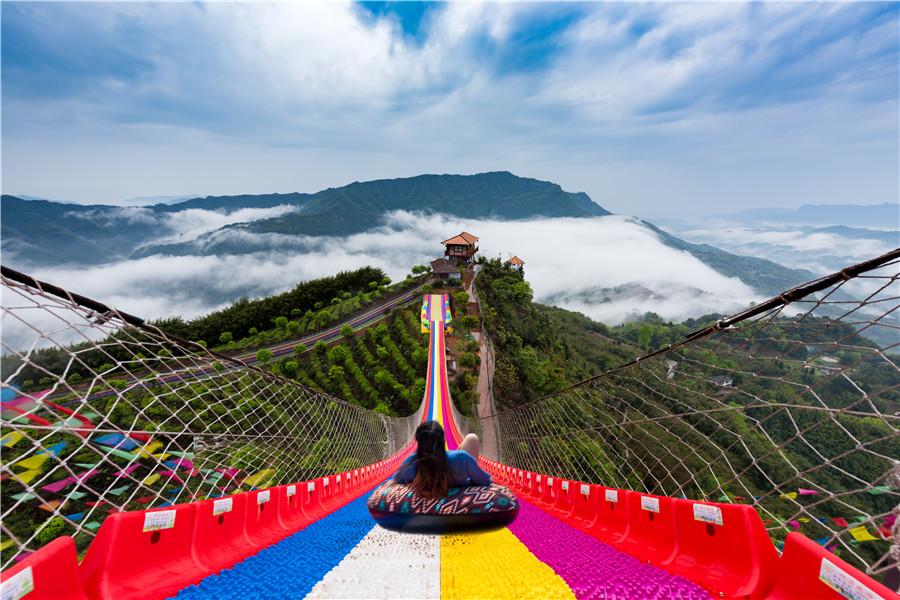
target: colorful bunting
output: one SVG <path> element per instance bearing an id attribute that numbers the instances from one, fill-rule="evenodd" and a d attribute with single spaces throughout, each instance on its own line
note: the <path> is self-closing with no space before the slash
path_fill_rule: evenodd
<path id="1" fill-rule="evenodd" d="M 877 486 L 868 490 L 868 493 L 874 495 L 880 495 L 891 491 L 891 486 Z"/>
<path id="2" fill-rule="evenodd" d="M 13 477 L 20 481 L 23 484 L 28 484 L 36 477 L 42 472 L 38 469 L 34 469 L 15 474 L 13 474 Z"/>
<path id="3" fill-rule="evenodd" d="M 24 492 L 11 496 L 14 500 L 23 502 L 28 501 L 37 497 L 35 494 L 27 492 Z"/>
<path id="4" fill-rule="evenodd" d="M 52 493 L 58 493 L 77 480 L 75 476 L 70 476 L 65 478 L 44 486 L 40 489 Z"/>
<path id="5" fill-rule="evenodd" d="M 0 543 L 0 551 L 4 550 L 14 544 L 13 540 L 9 539 L 8 539 Z"/>
<path id="6" fill-rule="evenodd" d="M 173 471 L 169 470 L 160 471 L 159 475 L 166 477 L 170 480 L 175 480 L 183 485 L 184 481 Z"/>
<path id="7" fill-rule="evenodd" d="M 819 493 L 817 490 L 813 490 L 809 489 L 799 488 L 798 490 L 798 494 L 802 496 L 815 495 Z"/>
<path id="8" fill-rule="evenodd" d="M 160 479 L 160 474 L 154 473 L 144 478 L 141 483 L 144 485 L 151 485 Z"/>
<path id="9" fill-rule="evenodd" d="M 792 500 L 796 500 L 797 496 L 798 496 L 797 492 L 790 492 L 788 493 L 783 493 L 778 496 L 782 499 Z"/>
<path id="10" fill-rule="evenodd" d="M 124 485 L 119 487 L 107 490 L 105 493 L 109 495 L 119 496 L 127 490 L 131 486 L 127 485 Z"/>
<path id="11" fill-rule="evenodd" d="M 232 467 L 225 468 L 221 468 L 215 469 L 225 477 L 229 479 L 234 479 L 240 472 L 240 470 Z"/>
<path id="12" fill-rule="evenodd" d="M 865 525 L 861 525 L 850 529 L 849 531 L 852 536 L 857 542 L 876 541 L 880 539 L 870 534 Z"/>
<path id="13" fill-rule="evenodd" d="M 20 467 L 29 470 L 39 470 L 49 458 L 51 454 L 43 453 L 39 453 L 16 462 L 12 466 Z"/>
<path id="14" fill-rule="evenodd" d="M 101 523 L 97 521 L 92 521 L 85 524 L 84 523 L 84 528 L 88 529 L 92 531 L 96 531 L 100 527 Z"/>
<path id="15" fill-rule="evenodd" d="M 7 433 L 0 438 L 0 446 L 7 448 L 11 447 L 18 443 L 24 436 L 22 433 L 15 431 Z"/>
<path id="16" fill-rule="evenodd" d="M 242 485 L 255 486 L 259 483 L 270 477 L 275 473 L 275 469 L 265 469 L 247 477 L 243 480 Z"/>
<path id="17" fill-rule="evenodd" d="M 79 512 L 81 513 L 75 513 L 68 515 L 64 517 L 70 521 L 77 522 L 84 518 L 85 514 L 84 512 Z"/>
<path id="18" fill-rule="evenodd" d="M 152 457 L 154 452 L 163 446 L 163 443 L 159 441 L 152 441 L 144 446 L 137 450 L 136 454 L 140 457 L 144 457 L 148 458 Z"/>
<path id="19" fill-rule="evenodd" d="M 834 523 L 834 524 L 840 527 L 845 528 L 849 527 L 849 524 L 846 519 L 845 519 L 841 517 L 834 517 L 836 518 L 831 518 Z"/>
<path id="20" fill-rule="evenodd" d="M 787 522 L 787 523 L 792 529 L 797 530 L 800 528 L 800 523 L 795 520 L 791 520 Z"/>
<path id="21" fill-rule="evenodd" d="M 52 513 L 62 504 L 62 500 L 57 499 L 46 503 L 40 504 L 38 508 Z"/>
<path id="22" fill-rule="evenodd" d="M 91 440 L 96 444 L 126 451 L 131 451 L 140 446 L 133 440 L 120 433 L 114 433 L 101 436 Z"/>
<path id="23" fill-rule="evenodd" d="M 132 464 L 124 469 L 117 472 L 114 476 L 118 478 L 124 477 L 129 475 L 141 466 L 137 464 Z"/>

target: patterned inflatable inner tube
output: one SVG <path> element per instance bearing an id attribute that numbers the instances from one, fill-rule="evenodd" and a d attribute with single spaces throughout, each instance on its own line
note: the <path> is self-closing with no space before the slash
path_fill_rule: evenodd
<path id="1" fill-rule="evenodd" d="M 508 488 L 498 485 L 458 487 L 449 489 L 447 496 L 440 498 L 425 498 L 415 493 L 409 485 L 388 481 L 378 487 L 368 499 L 367 506 L 373 518 L 383 527 L 396 531 L 426 533 L 444 533 L 457 531 L 482 530 L 505 527 L 515 519 L 519 510 L 518 500 Z"/>

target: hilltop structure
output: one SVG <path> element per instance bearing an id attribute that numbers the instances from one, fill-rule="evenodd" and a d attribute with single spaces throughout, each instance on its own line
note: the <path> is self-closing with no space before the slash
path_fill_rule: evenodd
<path id="1" fill-rule="evenodd" d="M 516 255 L 506 261 L 510 265 L 521 271 L 524 267 L 524 261 Z"/>
<path id="2" fill-rule="evenodd" d="M 435 277 L 442 280 L 452 280 L 459 281 L 461 277 L 461 274 L 458 268 L 448 260 L 444 258 L 439 258 L 431 262 L 432 272 Z"/>
<path id="3" fill-rule="evenodd" d="M 479 237 L 467 232 L 461 232 L 461 233 L 442 242 L 445 247 L 445 255 L 448 261 L 457 266 L 462 265 L 471 265 L 474 261 L 474 257 L 478 250 L 477 244 Z"/>

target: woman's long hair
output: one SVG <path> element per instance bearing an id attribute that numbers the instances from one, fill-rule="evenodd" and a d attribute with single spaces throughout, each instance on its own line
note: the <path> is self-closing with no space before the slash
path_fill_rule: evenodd
<path id="1" fill-rule="evenodd" d="M 444 431 L 440 424 L 435 421 L 428 421 L 420 425 L 415 432 L 415 438 L 417 442 L 417 449 L 415 461 L 416 474 L 411 486 L 418 493 L 429 498 L 441 497 L 446 495 L 450 487 L 451 479 L 445 446 L 445 436 Z"/>

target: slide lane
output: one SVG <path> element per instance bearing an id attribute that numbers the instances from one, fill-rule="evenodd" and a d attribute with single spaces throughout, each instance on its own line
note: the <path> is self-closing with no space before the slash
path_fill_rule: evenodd
<path id="1" fill-rule="evenodd" d="M 375 526 L 365 506 L 367 493 L 295 534 L 224 571 L 185 589 L 177 597 L 182 600 L 269 598 L 323 598 L 524 599 L 619 599 L 677 598 L 691 600 L 711 597 L 701 587 L 618 551 L 523 500 L 518 519 L 507 528 L 487 533 L 434 536 L 394 533 Z M 423 308 L 423 315 L 440 315 L 438 322 L 431 321 L 428 371 L 426 377 L 425 409 L 423 418 L 437 420 L 446 428 L 448 448 L 455 449 L 462 438 L 453 421 L 446 367 L 445 331 L 442 322 L 447 310 L 446 298 L 431 294 Z"/>

